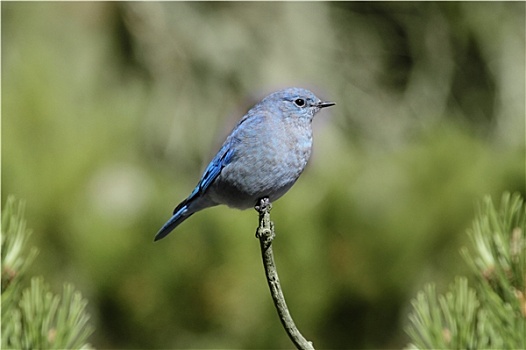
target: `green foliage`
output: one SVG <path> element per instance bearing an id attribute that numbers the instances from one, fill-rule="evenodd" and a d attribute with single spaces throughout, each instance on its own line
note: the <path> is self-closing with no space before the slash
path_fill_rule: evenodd
<path id="1" fill-rule="evenodd" d="M 453 348 L 465 348 L 472 349 L 474 344 L 474 334 L 476 330 L 475 320 L 479 303 L 476 297 L 475 291 L 469 288 L 466 278 L 458 278 L 453 285 L 450 286 L 450 290 L 446 295 L 442 295 L 437 298 L 436 294 L 435 285 L 430 285 L 426 286 L 425 291 L 418 294 L 417 299 L 412 303 L 415 309 L 414 313 L 410 315 L 410 320 L 413 325 L 407 330 L 415 344 L 410 347 L 417 348 L 434 348 L 438 349 Z"/>
<path id="2" fill-rule="evenodd" d="M 69 284 L 64 285 L 62 296 L 53 294 L 41 278 L 35 277 L 31 279 L 30 286 L 24 289 L 24 278 L 29 264 L 36 253 L 36 248 L 31 249 L 27 254 L 27 240 L 29 236 L 23 214 L 23 206 L 22 202 L 16 203 L 13 197 L 9 197 L 2 214 L 2 292 L 1 296 L 2 308 L 2 330 L 1 345 L 2 349 L 86 349 L 91 347 L 85 342 L 92 331 L 92 327 L 88 324 L 89 316 L 85 311 L 87 301 Z"/>
<path id="3" fill-rule="evenodd" d="M 499 211 L 495 209 L 490 197 L 486 197 L 470 232 L 475 251 L 470 253 L 464 248 L 463 254 L 475 275 L 475 289 L 468 287 L 468 278 L 458 278 L 445 295 L 441 295 L 437 298 L 434 285 L 428 285 L 413 302 L 414 311 L 410 316 L 411 325 L 407 328 L 412 340 L 411 348 L 435 348 L 470 349 L 483 348 L 506 349 L 524 349 L 526 345 L 526 286 L 524 282 L 526 270 L 526 247 L 524 235 L 526 228 L 526 208 L 520 195 L 507 193 L 503 195 Z"/>
<path id="4" fill-rule="evenodd" d="M 2 319 L 5 315 L 6 310 L 11 310 L 19 297 L 21 292 L 22 280 L 24 275 L 37 253 L 36 248 L 32 248 L 29 252 L 25 252 L 30 234 L 26 227 L 26 223 L 24 219 L 24 211 L 25 205 L 21 202 L 15 203 L 14 197 L 9 197 L 2 212 L 1 233 L 1 262 L 2 270 L 1 285 L 2 307 Z"/>

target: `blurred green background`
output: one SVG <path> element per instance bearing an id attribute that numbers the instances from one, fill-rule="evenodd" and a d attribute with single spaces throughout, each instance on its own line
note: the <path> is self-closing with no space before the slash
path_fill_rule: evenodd
<path id="1" fill-rule="evenodd" d="M 285 294 L 298 328 L 319 348 L 392 348 L 406 345 L 405 327 L 410 300 L 426 282 L 434 281 L 441 288 L 466 269 L 459 253 L 479 199 L 486 193 L 498 199 L 504 190 L 525 192 L 525 56 L 525 2 L 491 2 L 210 3 L 125 3 L 2 2 L 2 204 L 9 193 L 27 201 L 28 225 L 33 228 L 32 244 L 41 249 L 32 273 L 41 274 L 59 291 L 63 281 L 72 281 L 88 300 L 96 331 L 90 342 L 97 348 L 288 348 L 292 345 L 282 329 L 268 292 L 255 233 L 257 214 L 253 211 L 238 212 L 224 207 L 212 208 L 192 217 L 166 239 L 155 244 L 152 238 L 177 204 L 190 193 L 206 165 L 235 123 L 254 102 L 275 90 L 291 86 L 311 88 L 319 97 L 337 102 L 336 106 L 318 115 L 314 122 L 314 152 L 309 166 L 293 189 L 274 205 L 272 217 L 276 225 L 275 255 Z"/>

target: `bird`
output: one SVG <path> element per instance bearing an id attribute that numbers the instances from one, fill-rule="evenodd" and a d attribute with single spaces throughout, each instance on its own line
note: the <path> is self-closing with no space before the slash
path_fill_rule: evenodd
<path id="1" fill-rule="evenodd" d="M 313 118 L 321 109 L 335 105 L 335 103 L 320 100 L 316 95 L 307 89 L 293 87 L 277 91 L 267 96 L 257 103 L 240 119 L 207 167 L 197 185 L 187 198 L 176 206 L 171 217 L 155 235 L 154 242 L 162 239 L 184 221 L 197 212 L 207 208 L 223 204 L 233 208 L 244 209 L 254 207 L 260 199 L 267 198 L 270 202 L 274 202 L 285 194 L 297 180 L 303 171 L 310 157 L 312 148 L 312 129 L 311 125 Z"/>

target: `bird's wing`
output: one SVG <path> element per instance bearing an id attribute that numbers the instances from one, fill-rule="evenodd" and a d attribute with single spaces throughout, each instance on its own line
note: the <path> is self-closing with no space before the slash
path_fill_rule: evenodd
<path id="1" fill-rule="evenodd" d="M 222 169 L 231 162 L 234 154 L 234 151 L 230 144 L 226 143 L 220 150 L 212 160 L 207 167 L 201 179 L 197 185 L 192 192 L 184 202 L 177 206 L 174 210 L 174 214 L 179 211 L 182 206 L 186 204 L 197 196 L 204 193 L 217 177 L 221 172 Z"/>
<path id="2" fill-rule="evenodd" d="M 261 124 L 265 118 L 254 118 L 249 111 L 238 123 L 219 151 L 206 168 L 199 182 L 187 199 L 177 206 L 174 210 L 174 215 L 183 207 L 196 198 L 204 193 L 219 175 L 224 167 L 231 163 L 236 154 L 236 145 L 246 139 L 252 139 L 252 133 L 260 129 L 256 127 L 242 128 L 238 127 L 243 123 Z"/>
<path id="3" fill-rule="evenodd" d="M 223 168 L 230 163 L 233 157 L 234 153 L 233 149 L 230 146 L 232 145 L 224 145 L 218 154 L 214 158 L 207 167 L 196 189 L 199 192 L 204 192 L 217 177 L 220 173 Z"/>

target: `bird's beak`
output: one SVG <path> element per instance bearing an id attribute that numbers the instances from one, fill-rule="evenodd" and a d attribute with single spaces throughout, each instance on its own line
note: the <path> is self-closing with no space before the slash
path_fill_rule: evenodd
<path id="1" fill-rule="evenodd" d="M 323 101 L 317 104 L 319 105 L 316 105 L 320 108 L 322 108 L 329 107 L 335 105 L 335 103 L 333 102 L 323 102 Z"/>

